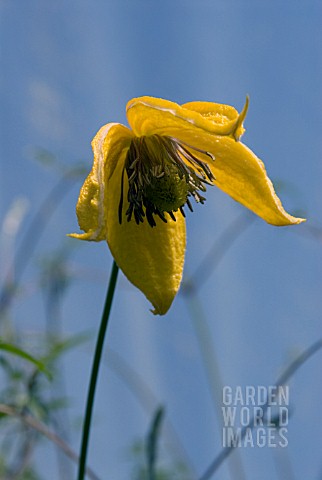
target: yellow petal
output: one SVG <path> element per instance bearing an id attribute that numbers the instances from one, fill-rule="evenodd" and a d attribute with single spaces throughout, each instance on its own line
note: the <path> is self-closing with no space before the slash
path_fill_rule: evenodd
<path id="1" fill-rule="evenodd" d="M 119 159 L 124 151 L 128 149 L 130 142 L 133 136 L 130 130 L 121 124 L 113 123 L 109 123 L 100 129 L 92 141 L 92 147 L 94 155 L 94 160 L 92 169 L 81 189 L 76 209 L 80 229 L 85 231 L 85 233 L 79 234 L 71 234 L 70 236 L 83 240 L 96 241 L 100 241 L 106 239 L 106 221 L 104 207 L 104 201 L 106 181 L 112 174 Z"/>
<path id="2" fill-rule="evenodd" d="M 278 226 L 282 226 L 301 223 L 304 219 L 294 217 L 287 213 L 283 207 L 280 200 L 276 194 L 272 183 L 267 174 L 263 162 L 244 144 L 236 141 L 230 137 L 223 137 L 213 136 L 205 133 L 194 139 L 194 146 L 207 151 L 213 154 L 216 159 L 210 160 L 205 156 L 204 160 L 207 162 L 215 177 L 214 184 L 237 201 L 252 211 L 263 219 L 268 223 Z M 189 141 L 189 136 L 184 136 L 183 141 Z"/>
<path id="3" fill-rule="evenodd" d="M 216 140 L 216 145 L 212 150 L 216 157 L 213 166 L 212 170 L 216 178 L 215 184 L 226 193 L 269 223 L 278 226 L 282 226 L 301 223 L 304 219 L 293 217 L 284 210 L 280 200 L 276 194 L 273 185 L 266 172 L 263 162 L 246 146 L 240 142 L 236 142 L 230 138 L 225 137 Z"/>
<path id="4" fill-rule="evenodd" d="M 108 182 L 106 194 L 107 241 L 116 262 L 128 279 L 142 291 L 155 308 L 153 313 L 162 315 L 167 312 L 179 288 L 182 276 L 185 250 L 185 222 L 180 212 L 176 214 L 177 219 L 175 223 L 169 216 L 167 224 L 155 217 L 157 225 L 152 228 L 146 220 L 138 226 L 133 218 L 129 223 L 125 214 L 128 207 L 127 196 L 127 178 L 124 178 L 124 194 L 123 219 L 120 225 L 118 217 L 118 211 L 120 196 L 122 166 L 120 162 Z"/>
<path id="5" fill-rule="evenodd" d="M 243 127 L 243 121 L 244 121 L 248 110 L 249 102 L 249 98 L 247 95 L 245 104 L 240 114 L 238 114 L 237 110 L 231 106 L 209 102 L 190 102 L 182 105 L 183 108 L 200 113 L 205 118 L 217 124 L 223 124 L 227 130 L 228 134 L 232 134 L 235 140 L 239 140 L 245 130 Z"/>
<path id="6" fill-rule="evenodd" d="M 127 107 L 127 115 L 128 121 L 136 136 L 156 134 L 163 135 L 167 135 L 169 128 L 173 131 L 174 136 L 183 129 L 188 129 L 192 128 L 218 135 L 241 135 L 243 131 L 240 124 L 238 112 L 232 106 L 206 102 L 192 102 L 181 106 L 173 102 L 161 99 L 150 97 L 135 98 L 128 102 Z"/>
<path id="7" fill-rule="evenodd" d="M 149 97 L 141 97 L 130 101 L 127 106 L 128 121 L 136 134 L 143 135 L 158 134 L 173 137 L 193 147 L 208 151 L 214 156 L 216 160 L 210 160 L 208 156 L 199 154 L 191 148 L 191 152 L 199 157 L 208 164 L 216 178 L 214 184 L 269 223 L 276 225 L 286 225 L 302 223 L 303 219 L 291 216 L 284 209 L 274 190 L 272 183 L 267 175 L 263 162 L 247 147 L 236 140 L 243 132 L 242 123 L 246 115 L 248 104 L 248 99 L 243 110 L 240 115 L 233 107 L 207 102 L 193 102 L 180 106 L 175 103 Z"/>

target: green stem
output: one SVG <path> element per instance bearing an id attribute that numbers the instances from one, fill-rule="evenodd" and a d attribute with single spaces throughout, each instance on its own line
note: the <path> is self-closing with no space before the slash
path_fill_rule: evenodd
<path id="1" fill-rule="evenodd" d="M 97 339 L 96 348 L 94 356 L 90 381 L 89 385 L 87 401 L 83 429 L 82 441 L 80 454 L 78 476 L 78 480 L 84 480 L 85 477 L 86 461 L 90 430 L 92 413 L 95 393 L 102 351 L 112 303 L 114 295 L 118 272 L 118 267 L 114 260 L 113 262 L 107 293 L 99 331 Z"/>

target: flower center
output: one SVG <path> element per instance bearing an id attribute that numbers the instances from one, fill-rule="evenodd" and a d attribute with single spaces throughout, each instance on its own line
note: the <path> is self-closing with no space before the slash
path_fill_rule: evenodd
<path id="1" fill-rule="evenodd" d="M 207 164 L 194 155 L 191 150 L 215 159 L 210 153 L 185 144 L 171 137 L 155 135 L 138 137 L 133 139 L 127 154 L 121 180 L 121 196 L 119 206 L 119 222 L 122 223 L 123 196 L 124 172 L 126 171 L 129 186 L 127 198 L 129 206 L 126 212 L 127 221 L 131 220 L 133 215 L 137 224 L 143 222 L 145 217 L 152 228 L 156 223 L 154 218 L 155 214 L 167 223 L 166 212 L 175 222 L 176 218 L 174 212 L 180 211 L 183 216 L 185 216 L 183 208 L 186 203 L 189 209 L 193 211 L 189 196 L 193 196 L 197 203 L 204 203 L 205 199 L 199 192 L 206 192 L 205 184 L 210 184 L 215 179 Z"/>
<path id="2" fill-rule="evenodd" d="M 165 165 L 165 171 L 159 176 L 151 176 L 150 183 L 146 184 L 144 188 L 144 192 L 147 199 L 158 208 L 159 211 L 163 212 L 176 211 L 186 203 L 187 197 L 189 192 L 187 183 L 185 178 L 179 175 L 176 167 L 172 165 Z"/>

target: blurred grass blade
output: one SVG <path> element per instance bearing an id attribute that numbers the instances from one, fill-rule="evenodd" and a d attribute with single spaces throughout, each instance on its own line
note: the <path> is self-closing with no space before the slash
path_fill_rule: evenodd
<path id="1" fill-rule="evenodd" d="M 24 359 L 28 361 L 38 368 L 37 369 L 43 373 L 50 379 L 52 378 L 51 373 L 50 373 L 42 362 L 36 359 L 28 353 L 16 346 L 8 343 L 5 343 L 0 340 L 0 350 L 6 351 L 7 352 Z"/>
<path id="2" fill-rule="evenodd" d="M 156 480 L 156 470 L 157 450 L 157 446 L 158 440 L 160 433 L 160 429 L 162 421 L 164 414 L 164 409 L 161 405 L 156 411 L 154 415 L 150 430 L 149 431 L 146 444 L 146 448 L 148 467 L 148 480 Z"/>
<path id="3" fill-rule="evenodd" d="M 75 335 L 70 338 L 57 342 L 53 343 L 52 347 L 50 351 L 46 356 L 42 357 L 41 361 L 44 365 L 54 361 L 64 353 L 69 350 L 78 346 L 86 342 L 91 338 L 91 334 L 86 332 Z"/>

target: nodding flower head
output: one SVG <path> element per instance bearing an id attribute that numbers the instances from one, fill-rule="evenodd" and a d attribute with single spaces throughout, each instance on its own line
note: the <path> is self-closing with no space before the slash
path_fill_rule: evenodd
<path id="1" fill-rule="evenodd" d="M 140 289 L 152 303 L 156 314 L 166 314 L 179 288 L 182 276 L 186 243 L 185 217 L 188 210 L 193 211 L 195 203 L 204 204 L 207 186 L 216 186 L 269 223 L 280 226 L 301 223 L 303 219 L 291 216 L 283 208 L 261 160 L 239 140 L 244 131 L 243 124 L 248 108 L 248 98 L 240 114 L 231 106 L 208 102 L 192 102 L 181 105 L 166 100 L 149 97 L 141 97 L 130 100 L 127 105 L 127 117 L 131 129 L 117 123 L 110 123 L 102 127 L 93 139 L 94 164 L 81 190 L 76 208 L 79 225 L 84 233 L 70 235 L 76 238 L 91 241 L 106 240 L 117 264 L 132 283 Z"/>

